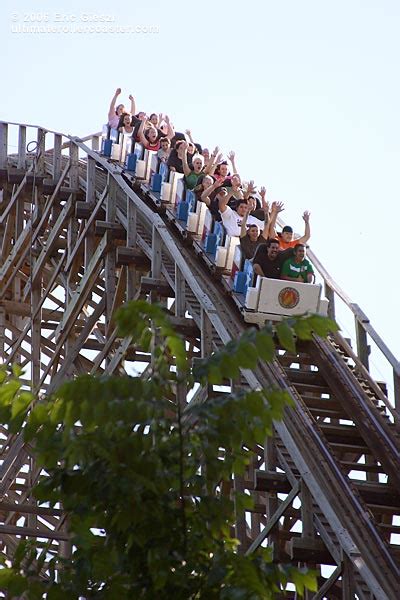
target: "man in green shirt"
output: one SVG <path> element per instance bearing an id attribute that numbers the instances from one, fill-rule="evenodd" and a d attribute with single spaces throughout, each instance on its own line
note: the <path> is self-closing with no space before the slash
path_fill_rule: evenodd
<path id="1" fill-rule="evenodd" d="M 286 260 L 282 266 L 281 279 L 292 281 L 296 281 L 304 283 L 314 283 L 315 279 L 313 268 L 310 262 L 305 258 L 306 254 L 306 247 L 302 244 L 297 244 L 294 248 L 294 256 Z"/>

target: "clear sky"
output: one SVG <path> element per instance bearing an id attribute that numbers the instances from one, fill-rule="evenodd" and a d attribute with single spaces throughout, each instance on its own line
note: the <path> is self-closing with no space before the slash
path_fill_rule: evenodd
<path id="1" fill-rule="evenodd" d="M 283 201 L 286 207 L 283 218 L 301 232 L 304 226 L 300 216 L 305 209 L 311 210 L 312 248 L 340 286 L 363 310 L 394 353 L 400 355 L 400 340 L 398 323 L 400 286 L 397 268 L 400 184 L 399 176 L 400 142 L 400 86 L 399 79 L 400 37 L 400 3 L 396 0 L 267 0 L 195 2 L 150 0 L 145 3 L 126 2 L 117 6 L 103 0 L 22 2 L 2 0 L 0 28 L 3 53 L 0 104 L 0 119 L 35 124 L 78 136 L 99 130 L 106 117 L 109 103 L 116 87 L 122 87 L 122 101 L 127 103 L 130 92 L 136 97 L 138 110 L 168 113 L 178 130 L 190 127 L 196 140 L 207 146 L 219 145 L 223 151 L 236 150 L 239 174 L 266 186 L 271 200 Z M 100 26 L 158 27 L 158 33 L 126 33 L 72 32 L 76 28 Z M 28 33 L 22 28 L 41 25 L 67 28 L 56 33 Z M 111 20 L 103 22 L 92 20 L 97 14 Z"/>

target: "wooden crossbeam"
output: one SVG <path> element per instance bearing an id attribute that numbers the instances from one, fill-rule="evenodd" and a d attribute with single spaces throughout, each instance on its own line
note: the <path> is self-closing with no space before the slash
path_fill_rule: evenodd
<path id="1" fill-rule="evenodd" d="M 318 564 L 335 565 L 337 564 L 321 539 L 302 537 L 296 537 L 289 541 L 288 546 L 289 550 L 289 554 L 292 560 L 298 562 L 309 562 Z"/>
<path id="2" fill-rule="evenodd" d="M 79 250 L 95 220 L 98 213 L 101 207 L 107 196 L 108 190 L 108 186 L 106 186 L 101 195 L 95 207 L 91 209 L 91 214 L 87 221 L 85 227 L 79 237 L 74 248 L 70 253 L 66 267 L 66 271 L 69 270 Z"/>
<path id="3" fill-rule="evenodd" d="M 24 188 L 27 182 L 29 173 L 33 170 L 33 165 L 31 165 L 28 171 L 9 201 L 6 208 L 0 217 L 0 225 L 3 225 L 11 212 L 14 208 L 16 202 Z"/>
<path id="4" fill-rule="evenodd" d="M 0 281 L 1 283 L 0 298 L 4 298 L 5 293 L 13 279 L 10 275 L 10 273 L 14 268 L 14 276 L 25 260 L 30 247 L 31 224 L 29 221 L 16 242 L 11 253 L 7 258 L 0 270 Z"/>
<path id="5" fill-rule="evenodd" d="M 0 535 L 7 534 L 37 538 L 42 538 L 52 540 L 62 540 L 67 541 L 70 539 L 70 535 L 67 532 L 47 529 L 32 528 L 23 526 L 5 525 L 0 524 Z"/>
<path id="6" fill-rule="evenodd" d="M 73 196 L 70 196 L 68 200 L 62 209 L 54 225 L 51 230 L 50 234 L 46 241 L 46 245 L 42 250 L 35 264 L 32 275 L 32 281 L 36 281 L 44 267 L 51 253 L 56 242 L 65 226 L 66 220 L 72 210 L 73 204 Z M 28 284 L 25 291 L 25 297 L 29 290 Z"/>
<path id="7" fill-rule="evenodd" d="M 287 508 L 291 505 L 293 501 L 300 492 L 300 484 L 296 484 L 292 489 L 286 498 L 268 521 L 267 525 L 264 529 L 251 544 L 246 553 L 246 556 L 254 552 L 270 534 L 272 530 L 277 524 L 281 518 L 284 514 Z"/>
<path id="8" fill-rule="evenodd" d="M 159 278 L 147 277 L 141 277 L 141 289 L 142 293 L 153 293 L 159 297 L 174 297 L 175 294 L 173 288 L 164 280 Z"/>

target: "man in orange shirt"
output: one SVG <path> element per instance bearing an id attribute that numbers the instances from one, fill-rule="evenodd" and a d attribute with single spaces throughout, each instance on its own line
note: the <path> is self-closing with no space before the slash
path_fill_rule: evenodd
<path id="1" fill-rule="evenodd" d="M 307 210 L 303 213 L 302 217 L 305 223 L 305 230 L 303 236 L 294 238 L 293 230 L 291 226 L 284 226 L 281 233 L 276 232 L 275 226 L 278 213 L 283 210 L 283 203 L 272 202 L 270 220 L 271 218 L 270 227 L 271 237 L 278 239 L 280 250 L 285 250 L 289 248 L 293 248 L 297 244 L 306 244 L 311 236 L 309 218 L 310 220 L 310 214 Z"/>

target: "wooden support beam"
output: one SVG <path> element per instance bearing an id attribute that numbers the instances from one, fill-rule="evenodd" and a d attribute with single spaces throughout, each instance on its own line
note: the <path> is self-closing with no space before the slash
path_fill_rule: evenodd
<path id="1" fill-rule="evenodd" d="M 86 301 L 92 287 L 98 276 L 100 269 L 100 262 L 104 254 L 107 247 L 107 238 L 105 235 L 98 246 L 87 270 L 71 299 L 65 312 L 63 320 L 59 325 L 55 333 L 55 338 L 57 339 L 57 343 L 52 362 L 51 360 L 42 377 L 41 383 L 43 383 L 58 357 L 62 347 L 78 315 Z"/>
<path id="2" fill-rule="evenodd" d="M 313 501 L 312 496 L 308 488 L 302 479 L 300 491 L 301 489 L 300 499 L 301 497 L 301 510 L 302 532 L 302 536 L 305 538 L 311 539 L 315 537 L 315 534 L 313 518 Z"/>
<path id="3" fill-rule="evenodd" d="M 26 125 L 20 125 L 18 129 L 18 161 L 17 168 L 20 169 L 25 170 L 26 166 Z"/>
<path id="4" fill-rule="evenodd" d="M 111 235 L 113 239 L 120 240 L 126 240 L 126 231 L 124 227 L 118 223 L 114 223 L 107 221 L 95 220 L 95 234 L 98 236 L 103 236 L 106 232 Z"/>
<path id="5" fill-rule="evenodd" d="M 342 573 L 342 565 L 339 565 L 321 587 L 316 594 L 313 595 L 312 600 L 324 600 L 324 598 L 329 597 L 327 594 L 331 589 L 341 575 Z"/>
<path id="6" fill-rule="evenodd" d="M 362 324 L 356 316 L 355 321 L 356 330 L 357 350 L 357 354 L 360 361 L 367 370 L 369 370 L 369 360 L 370 348 L 368 344 L 367 338 L 367 334 Z"/>
<path id="7" fill-rule="evenodd" d="M 125 237 L 126 233 L 124 228 L 116 223 L 116 206 L 117 186 L 115 180 L 109 176 L 108 179 L 108 196 L 106 206 L 105 236 L 108 242 L 105 256 L 104 267 L 104 279 L 106 303 L 105 313 L 106 323 L 106 336 L 112 332 L 112 323 L 113 307 L 116 289 L 116 254 L 114 245 L 111 243 L 117 227 L 121 228 Z"/>
<path id="8" fill-rule="evenodd" d="M 103 313 L 105 306 L 105 299 L 103 298 L 97 306 L 92 314 L 88 318 L 80 333 L 70 347 L 68 357 L 66 357 L 57 373 L 53 378 L 48 390 L 48 393 L 57 388 L 61 384 L 73 362 L 75 361 L 81 350 L 84 342 L 88 337 Z"/>
<path id="9" fill-rule="evenodd" d="M 9 215 L 14 208 L 14 206 L 19 196 L 24 190 L 24 188 L 28 180 L 29 175 L 32 170 L 33 166 L 31 165 L 30 169 L 25 174 L 24 178 L 13 193 L 11 199 L 9 200 L 5 209 L 0 216 L 0 225 L 4 224 Z"/>
<path id="10" fill-rule="evenodd" d="M 302 537 L 296 537 L 289 541 L 288 544 L 290 559 L 297 562 L 333 565 L 337 564 L 321 539 Z"/>
<path id="11" fill-rule="evenodd" d="M 93 212 L 93 208 L 96 203 L 90 204 L 85 201 L 77 201 L 75 204 L 75 217 L 78 219 L 88 219 L 92 216 Z M 100 207 L 98 214 L 98 219 L 104 221 L 105 219 L 105 211 L 103 207 Z"/>
<path id="12" fill-rule="evenodd" d="M 58 217 L 56 222 L 53 227 L 47 240 L 46 246 L 43 249 L 40 254 L 33 270 L 32 277 L 33 281 L 37 277 L 47 261 L 51 253 L 56 242 L 59 238 L 66 225 L 66 221 L 72 210 L 73 206 L 73 199 L 71 196 L 64 206 Z"/>
<path id="13" fill-rule="evenodd" d="M 52 176 L 54 181 L 57 182 L 59 177 L 61 173 L 62 157 L 62 136 L 59 134 L 54 134 L 53 162 L 52 163 Z"/>
<path id="14" fill-rule="evenodd" d="M 178 319 L 185 320 L 186 294 L 186 286 L 184 276 L 176 264 L 175 266 L 175 318 Z M 183 409 L 187 402 L 187 385 L 182 371 L 178 368 L 177 373 L 178 382 L 176 386 L 176 399 L 180 409 Z M 180 425 L 182 428 L 182 422 L 180 419 Z M 181 418 L 181 413 L 179 410 L 179 415 Z"/>
<path id="15" fill-rule="evenodd" d="M 0 123 L 0 171 L 6 172 L 7 168 L 8 156 L 8 123 Z"/>
<path id="16" fill-rule="evenodd" d="M 175 331 L 182 335 L 186 339 L 195 339 L 200 338 L 200 330 L 195 321 L 192 319 L 185 317 L 179 317 L 171 315 L 170 314 L 169 319 Z"/>
<path id="17" fill-rule="evenodd" d="M 19 184 L 24 180 L 25 180 L 26 173 L 24 169 L 19 169 L 13 166 L 8 168 L 8 182 L 11 184 Z"/>
<path id="18" fill-rule="evenodd" d="M 250 554 L 256 550 L 269 535 L 274 527 L 279 523 L 279 521 L 284 514 L 286 510 L 292 503 L 298 494 L 300 490 L 300 485 L 296 484 L 271 518 L 264 529 L 251 544 L 246 553 L 246 555 Z"/>
<path id="19" fill-rule="evenodd" d="M 272 471 L 270 472 L 262 470 L 255 470 L 255 490 L 260 491 L 264 491 L 280 493 L 289 493 L 292 487 L 285 474 Z"/>
<path id="20" fill-rule="evenodd" d="M 47 529 L 18 526 L 10 525 L 0 525 L 0 535 L 7 534 L 37 538 L 42 538 L 52 540 L 68 540 L 71 538 L 67 532 Z"/>
<path id="21" fill-rule="evenodd" d="M 355 587 L 353 565 L 352 561 L 348 557 L 344 555 L 342 565 L 342 600 L 354 600 L 356 591 Z"/>
<path id="22" fill-rule="evenodd" d="M 46 517 L 47 516 L 62 516 L 63 512 L 62 510 L 53 508 L 45 507 L 40 506 L 36 504 L 14 503 L 0 500 L 0 511 L 13 512 L 19 514 L 35 514 Z"/>
<path id="23" fill-rule="evenodd" d="M 12 253 L 7 258 L 0 270 L 0 279 L 1 285 L 0 294 L 0 298 L 4 298 L 9 287 L 25 259 L 30 249 L 31 226 L 31 222 L 28 223 L 14 245 Z"/>
<path id="24" fill-rule="evenodd" d="M 99 210 L 100 210 L 103 203 L 107 196 L 108 188 L 106 187 L 98 200 L 96 206 L 91 208 L 91 213 L 85 226 L 83 230 L 80 234 L 75 246 L 72 250 L 66 266 L 66 270 L 68 271 L 76 257 L 78 252 L 81 248 L 83 241 L 86 245 L 86 243 L 91 232 L 93 233 L 93 223 Z M 94 243 L 94 239 L 90 247 L 90 252 L 89 247 L 85 245 L 85 265 L 88 265 L 89 255 L 91 259 L 92 254 L 93 256 Z"/>
<path id="25" fill-rule="evenodd" d="M 9 300 L 0 300 L 0 305 L 4 310 L 6 314 L 8 314 L 27 317 L 31 315 L 31 304 L 29 303 L 20 302 Z"/>
<path id="26" fill-rule="evenodd" d="M 155 297 L 168 298 L 166 297 L 173 298 L 175 294 L 174 290 L 171 287 L 165 280 L 151 277 L 141 277 L 141 292 L 147 294 L 149 293 L 154 294 Z"/>
<path id="27" fill-rule="evenodd" d="M 150 272 L 151 268 L 151 261 L 143 251 L 137 248 L 131 247 L 118 246 L 116 250 L 116 261 L 118 266 L 124 265 L 135 266 L 137 270 L 146 272 Z"/>
<path id="28" fill-rule="evenodd" d="M 248 548 L 247 528 L 245 512 L 243 509 L 239 509 L 238 504 L 235 498 L 235 537 L 239 540 L 240 544 L 238 548 L 238 552 L 244 554 Z M 244 478 L 239 475 L 235 475 L 233 479 L 233 486 L 235 494 L 244 492 Z"/>
<path id="29" fill-rule="evenodd" d="M 137 241 L 137 208 L 131 200 L 128 194 L 126 196 L 127 231 L 127 247 L 136 247 Z M 139 278 L 134 264 L 128 264 L 127 273 L 127 301 L 133 299 L 137 291 L 139 284 Z M 118 260 L 118 248 L 117 250 L 117 262 Z"/>
<path id="30" fill-rule="evenodd" d="M 34 160 L 34 168 L 36 179 L 32 177 L 32 182 L 34 181 L 38 183 L 42 182 L 45 175 L 45 142 L 46 130 L 39 127 L 37 130 L 37 142 Z"/>
<path id="31" fill-rule="evenodd" d="M 69 185 L 71 189 L 71 193 L 76 193 L 74 192 L 80 193 L 79 180 L 79 147 L 71 141 L 69 149 L 70 165 L 69 181 Z"/>

